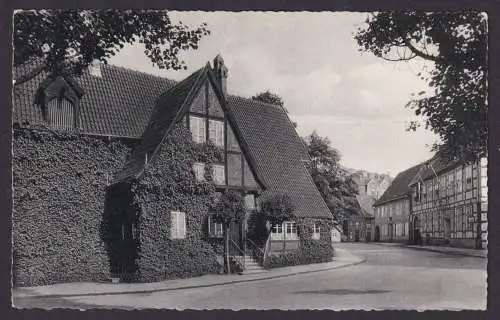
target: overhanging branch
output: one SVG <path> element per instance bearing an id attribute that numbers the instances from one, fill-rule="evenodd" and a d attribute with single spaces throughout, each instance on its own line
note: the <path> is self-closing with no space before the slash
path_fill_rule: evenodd
<path id="1" fill-rule="evenodd" d="M 409 39 L 405 39 L 404 42 L 409 49 L 417 56 L 421 57 L 425 59 L 433 61 L 437 61 L 438 57 L 428 54 L 425 53 L 419 50 L 412 44 L 411 43 Z"/>

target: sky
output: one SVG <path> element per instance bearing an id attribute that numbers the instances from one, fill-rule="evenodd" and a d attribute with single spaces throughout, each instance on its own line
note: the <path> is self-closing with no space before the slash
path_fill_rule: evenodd
<path id="1" fill-rule="evenodd" d="M 341 163 L 345 167 L 395 175 L 399 172 L 431 157 L 430 146 L 439 138 L 429 131 L 421 127 L 415 132 L 405 131 L 408 121 L 417 119 L 412 110 L 406 109 L 405 105 L 411 98 L 411 94 L 428 88 L 416 73 L 433 68 L 426 61 L 415 59 L 409 62 L 387 62 L 368 53 L 361 53 L 353 35 L 364 23 L 367 13 L 335 12 L 294 12 L 171 12 L 171 19 L 195 27 L 206 21 L 211 34 L 203 38 L 197 50 L 183 52 L 182 57 L 189 69 L 184 71 L 161 70 L 154 66 L 144 54 L 142 45 L 127 46 L 108 62 L 109 63 L 177 80 L 181 80 L 213 59 L 217 54 L 221 54 L 229 70 L 227 87 L 229 93 L 246 97 L 268 90 L 282 97 L 291 119 L 297 123 L 299 136 L 307 136 L 315 130 L 320 136 L 328 137 L 333 147 L 340 151 L 342 156 Z"/>

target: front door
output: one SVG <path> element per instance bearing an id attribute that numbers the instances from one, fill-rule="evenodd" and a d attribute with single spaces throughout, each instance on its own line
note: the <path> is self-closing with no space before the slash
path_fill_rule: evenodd
<path id="1" fill-rule="evenodd" d="M 242 224 L 240 223 L 234 223 L 234 222 L 230 224 L 228 232 L 229 236 L 229 255 L 232 256 L 240 256 L 244 255 L 243 236 L 242 228 Z"/>
<path id="2" fill-rule="evenodd" d="M 451 222 L 449 218 L 445 218 L 444 221 L 444 233 L 445 241 L 448 242 L 450 241 L 451 231 Z"/>

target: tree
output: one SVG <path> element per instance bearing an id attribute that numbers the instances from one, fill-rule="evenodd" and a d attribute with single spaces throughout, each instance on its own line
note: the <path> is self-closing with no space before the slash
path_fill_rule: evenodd
<path id="1" fill-rule="evenodd" d="M 282 107 L 285 112 L 289 113 L 287 109 L 284 107 L 284 103 L 283 99 L 279 95 L 272 93 L 268 90 L 264 91 L 266 92 L 262 92 L 256 95 L 251 98 L 253 100 L 259 101 L 270 104 L 275 105 Z M 292 122 L 292 123 L 295 128 L 297 127 L 297 123 L 296 122 Z"/>
<path id="2" fill-rule="evenodd" d="M 224 261 L 226 273 L 231 273 L 229 257 L 229 233 L 228 231 L 231 223 L 240 223 L 244 218 L 246 210 L 243 196 L 239 192 L 228 190 L 222 194 L 215 206 L 215 212 L 214 219 L 218 222 L 223 224 L 224 246 Z"/>
<path id="3" fill-rule="evenodd" d="M 262 197 L 260 209 L 260 213 L 263 214 L 267 221 L 268 221 L 272 224 L 280 224 L 286 221 L 292 220 L 294 217 L 294 207 L 289 196 L 285 194 L 281 193 L 273 193 L 271 194 L 267 194 Z"/>
<path id="4" fill-rule="evenodd" d="M 355 38 L 363 51 L 371 52 L 376 56 L 389 61 L 406 61 L 414 59 L 422 59 L 432 62 L 434 66 L 432 71 L 419 75 L 435 92 L 430 96 L 423 96 L 424 91 L 417 94 L 415 99 L 408 103 L 407 107 L 414 110 L 415 114 L 425 116 L 425 127 L 430 129 L 440 137 L 441 141 L 433 146 L 433 151 L 438 151 L 449 159 L 459 159 L 466 162 L 475 160 L 487 154 L 487 107 L 486 103 L 487 85 L 487 14 L 471 11 L 457 13 L 453 12 L 436 12 L 432 13 L 414 12 L 384 12 L 372 14 L 366 19 L 367 26 L 358 29 Z M 408 130 L 415 130 L 421 123 L 412 122 Z"/>
<path id="5" fill-rule="evenodd" d="M 279 95 L 272 93 L 268 90 L 264 91 L 266 92 L 262 92 L 254 96 L 252 96 L 252 100 L 255 100 L 279 106 L 284 107 L 284 102 L 282 98 Z"/>
<path id="6" fill-rule="evenodd" d="M 308 164 L 308 169 L 312 177 L 315 184 L 328 207 L 336 219 L 341 221 L 345 218 L 346 214 L 358 214 L 360 211 L 360 207 L 356 197 L 358 190 L 355 182 L 339 164 L 341 157 L 339 151 L 331 147 L 329 139 L 321 137 L 315 132 L 304 139 L 311 160 Z"/>
<path id="7" fill-rule="evenodd" d="M 186 69 L 185 63 L 178 57 L 181 51 L 191 49 L 197 49 L 200 39 L 210 33 L 205 22 L 196 28 L 192 29 L 180 22 L 176 24 L 172 23 L 167 11 L 139 10 L 28 10 L 15 12 L 13 41 L 14 45 L 14 65 L 18 66 L 36 61 L 38 66 L 21 78 L 15 80 L 16 85 L 27 81 L 44 71 L 54 76 L 64 72 L 70 72 L 78 75 L 96 59 L 106 63 L 109 58 L 121 50 L 126 43 L 130 44 L 138 42 L 144 44 L 145 48 L 144 52 L 154 65 L 161 69 Z"/>
<path id="8" fill-rule="evenodd" d="M 260 209 L 259 213 L 261 220 L 265 221 L 266 225 L 264 236 L 264 243 L 269 238 L 270 226 L 279 225 L 286 221 L 290 221 L 295 218 L 294 209 L 291 199 L 288 195 L 283 193 L 274 192 L 264 194 L 261 199 Z"/>

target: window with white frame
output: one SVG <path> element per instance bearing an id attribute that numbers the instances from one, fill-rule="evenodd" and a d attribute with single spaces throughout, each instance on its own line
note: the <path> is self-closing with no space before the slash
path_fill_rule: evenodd
<path id="1" fill-rule="evenodd" d="M 297 234 L 296 223 L 294 222 L 290 222 L 284 222 L 285 238 L 287 240 L 296 240 L 298 239 Z"/>
<path id="2" fill-rule="evenodd" d="M 184 239 L 186 236 L 186 219 L 185 214 L 184 212 L 176 211 L 171 211 L 171 218 L 170 235 L 170 239 Z"/>
<path id="3" fill-rule="evenodd" d="M 209 237 L 216 238 L 222 238 L 223 236 L 223 224 L 219 222 L 216 221 L 212 215 L 209 215 L 208 218 L 208 229 Z"/>
<path id="4" fill-rule="evenodd" d="M 225 169 L 224 165 L 213 165 L 213 180 L 216 184 L 220 185 L 225 184 Z"/>
<path id="5" fill-rule="evenodd" d="M 271 229 L 271 240 L 282 240 L 283 238 L 283 225 L 281 224 L 274 224 Z"/>
<path id="6" fill-rule="evenodd" d="M 205 167 L 205 165 L 206 164 L 197 162 L 198 163 L 194 163 L 193 168 L 195 175 L 197 181 L 204 181 Z"/>
<path id="7" fill-rule="evenodd" d="M 209 138 L 216 146 L 223 147 L 224 145 L 224 122 L 219 120 L 209 120 Z"/>
<path id="8" fill-rule="evenodd" d="M 189 123 L 190 121 L 190 129 L 193 139 L 193 141 L 198 143 L 202 143 L 206 142 L 206 121 L 203 117 L 190 116 Z"/>
<path id="9" fill-rule="evenodd" d="M 245 205 L 248 210 L 254 210 L 255 208 L 255 196 L 252 194 L 246 194 L 245 197 Z"/>
<path id="10" fill-rule="evenodd" d="M 317 240 L 321 239 L 320 238 L 320 226 L 316 223 L 313 224 L 312 235 L 312 239 Z"/>

